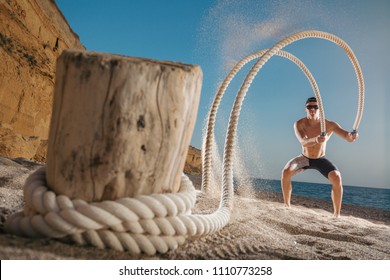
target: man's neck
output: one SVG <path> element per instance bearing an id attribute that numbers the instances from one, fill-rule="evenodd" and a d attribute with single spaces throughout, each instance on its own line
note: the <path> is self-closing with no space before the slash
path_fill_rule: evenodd
<path id="1" fill-rule="evenodd" d="M 318 117 L 312 117 L 308 116 L 307 119 L 308 122 L 311 123 L 315 124 L 316 123 L 320 122 L 320 118 Z"/>

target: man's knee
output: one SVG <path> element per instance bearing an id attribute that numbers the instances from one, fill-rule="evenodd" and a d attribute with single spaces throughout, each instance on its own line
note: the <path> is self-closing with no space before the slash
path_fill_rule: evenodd
<path id="1" fill-rule="evenodd" d="M 333 185 L 340 185 L 341 187 L 342 183 L 342 179 L 341 174 L 338 170 L 334 170 L 330 172 L 329 171 L 328 178 L 330 180 Z"/>
<path id="2" fill-rule="evenodd" d="M 290 170 L 292 169 L 288 167 L 285 167 L 282 171 L 282 179 L 289 179 L 294 175 L 294 171 Z"/>

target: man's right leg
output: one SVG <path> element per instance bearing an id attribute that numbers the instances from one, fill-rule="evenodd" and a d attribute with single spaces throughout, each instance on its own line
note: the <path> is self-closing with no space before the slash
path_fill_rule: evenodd
<path id="1" fill-rule="evenodd" d="M 291 197 L 292 191 L 292 185 L 291 180 L 293 176 L 300 172 L 304 171 L 305 168 L 309 165 L 309 161 L 308 158 L 307 158 L 302 155 L 301 155 L 294 158 L 287 163 L 282 172 L 281 179 L 281 185 L 283 194 L 284 202 L 284 206 L 289 208 L 290 206 Z"/>

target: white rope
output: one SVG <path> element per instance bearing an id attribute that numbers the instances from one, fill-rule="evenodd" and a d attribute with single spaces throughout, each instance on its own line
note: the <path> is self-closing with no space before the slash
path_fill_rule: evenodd
<path id="1" fill-rule="evenodd" d="M 213 150 L 212 150 L 214 139 L 214 132 L 216 116 L 220 103 L 225 92 L 231 81 L 242 68 L 248 63 L 255 59 L 263 56 L 269 49 L 261 50 L 247 56 L 238 62 L 230 71 L 219 88 L 216 94 L 208 116 L 207 128 L 206 132 L 204 150 L 202 161 L 203 170 L 202 175 L 202 191 L 206 193 L 210 192 L 210 177 L 212 162 L 212 156 Z M 302 61 L 290 53 L 280 50 L 274 54 L 276 55 L 288 59 L 296 64 L 307 77 L 311 85 L 318 102 L 319 108 L 321 131 L 326 132 L 325 116 L 320 93 L 317 83 L 309 70 Z"/>
<path id="2" fill-rule="evenodd" d="M 223 206 L 212 214 L 202 215 L 194 215 L 190 213 L 196 201 L 196 194 L 194 186 L 187 176 L 182 175 L 179 193 L 141 195 L 131 198 L 121 198 L 115 201 L 107 201 L 88 203 L 79 199 L 71 199 L 63 195 L 57 195 L 47 188 L 45 176 L 45 166 L 30 175 L 25 182 L 24 189 L 25 208 L 23 212 L 16 213 L 7 219 L 5 227 L 7 231 L 18 235 L 37 238 L 46 237 L 61 239 L 67 238 L 78 244 L 84 245 L 88 244 L 100 248 L 110 248 L 121 251 L 127 250 L 134 254 L 145 253 L 153 256 L 156 252 L 163 253 L 176 248 L 185 241 L 186 237 L 213 233 L 225 226 L 230 218 L 230 211 Z"/>

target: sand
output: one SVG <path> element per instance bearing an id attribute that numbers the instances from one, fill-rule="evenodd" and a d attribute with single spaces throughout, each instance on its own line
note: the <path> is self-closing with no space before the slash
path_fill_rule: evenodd
<path id="1" fill-rule="evenodd" d="M 281 194 L 263 191 L 245 193 L 235 196 L 234 209 L 230 223 L 220 231 L 214 234 L 189 238 L 177 250 L 153 256 L 139 255 L 132 255 L 127 252 L 120 252 L 112 250 L 103 250 L 92 247 L 84 247 L 51 239 L 34 239 L 24 238 L 5 233 L 3 226 L 8 215 L 21 209 L 23 205 L 23 184 L 28 175 L 41 166 L 41 164 L 21 159 L 12 159 L 0 157 L 0 256 L 1 260 L 34 259 L 38 260 L 59 259 L 82 259 L 101 260 L 148 259 L 174 260 L 179 259 L 237 259 L 241 260 L 252 259 L 303 259 L 307 260 L 326 259 L 362 259 L 367 260 L 390 259 L 390 211 L 355 206 L 343 205 L 341 218 L 337 219 L 332 217 L 332 206 L 330 202 L 293 196 L 292 206 L 289 210 L 283 207 Z M 210 212 L 218 206 L 219 197 L 210 197 L 195 205 L 193 212 Z M 190 177 L 196 187 L 200 187 L 201 177 L 197 175 Z"/>

